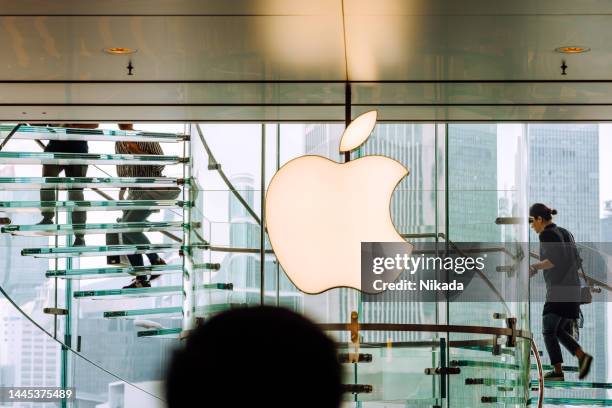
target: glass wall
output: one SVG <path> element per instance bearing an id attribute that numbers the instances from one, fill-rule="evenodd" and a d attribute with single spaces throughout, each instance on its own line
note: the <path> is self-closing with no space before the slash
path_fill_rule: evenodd
<path id="1" fill-rule="evenodd" d="M 360 324 L 385 323 L 385 330 L 360 330 L 360 350 L 371 362 L 344 364 L 346 384 L 356 393 L 346 393 L 346 406 L 478 406 L 483 403 L 523 405 L 532 397 L 530 381 L 536 378 L 528 339 L 519 336 L 514 345 L 494 330 L 510 328 L 509 318 L 516 318 L 516 329 L 534 332 L 537 344 L 543 349 L 540 320 L 541 306 L 518 300 L 531 290 L 527 270 L 538 237 L 529 233 L 527 219 L 529 203 L 540 201 L 559 209 L 558 223 L 574 232 L 579 242 L 596 242 L 612 237 L 610 215 L 601 201 L 612 196 L 604 187 L 610 173 L 602 172 L 607 130 L 598 125 L 379 123 L 368 141 L 353 154 L 353 160 L 368 155 L 385 155 L 403 164 L 411 172 L 394 190 L 390 213 L 397 230 L 411 243 L 461 244 L 487 254 L 487 267 L 496 272 L 482 280 L 483 300 L 445 302 L 426 300 L 409 292 L 396 292 L 391 300 L 371 301 L 354 289 L 340 288 L 309 296 L 296 288 L 277 262 L 262 224 L 262 205 L 266 189 L 277 170 L 292 159 L 305 155 L 317 155 L 342 163 L 339 146 L 344 124 L 315 123 L 241 124 L 136 125 L 150 135 L 132 134 L 133 140 L 160 140 L 165 157 L 162 183 L 172 179 L 182 192 L 174 199 L 146 203 L 146 208 L 154 211 L 139 228 L 157 248 L 109 248 L 108 233 L 137 227 L 124 225 L 121 205 L 145 205 L 119 199 L 121 185 L 112 157 L 89 158 L 87 176 L 105 180 L 84 185 L 88 225 L 85 238 L 89 254 L 73 246 L 74 230 L 61 233 L 50 227 L 27 228 L 40 222 L 40 184 L 20 185 L 17 177 L 41 177 L 43 159 L 2 157 L 2 217 L 23 228 L 2 233 L 0 286 L 32 319 L 87 360 L 64 349 L 17 314 L 4 298 L 0 312 L 4 350 L 22 347 L 19 357 L 9 351 L 0 353 L 0 385 L 55 384 L 77 386 L 78 406 L 163 404 L 161 383 L 170 353 L 194 325 L 223 310 L 263 303 L 287 307 L 322 323 L 350 323 L 352 311 L 358 313 Z M 607 303 L 598 301 L 583 308 L 584 324 L 580 339 L 595 358 L 592 380 L 608 381 Z M 35 129 L 17 134 L 0 153 L 41 152 L 40 140 L 56 137 Z M 114 154 L 118 135 L 115 125 L 105 124 L 103 134 L 87 133 L 90 154 Z M 157 251 L 168 265 L 155 267 L 145 256 L 143 270 L 134 270 L 122 255 Z M 75 205 L 60 188 L 55 223 L 70 226 Z M 588 390 L 550 390 L 550 396 L 604 399 L 607 391 L 603 388 Z M 148 287 L 123 290 L 135 273 L 162 275 Z M 352 350 L 349 331 L 331 331 L 344 357 Z M 45 307 L 68 310 L 68 316 L 43 313 Z M 108 264 L 107 256 L 117 256 L 119 264 Z M 76 256 L 54 256 L 76 249 Z M 5 137 L 13 126 L 6 125 L 1 130 Z M 565 356 L 569 366 L 576 366 L 571 356 Z"/>

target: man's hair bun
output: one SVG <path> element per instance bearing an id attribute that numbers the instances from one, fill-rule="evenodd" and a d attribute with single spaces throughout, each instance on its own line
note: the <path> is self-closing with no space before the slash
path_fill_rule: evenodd
<path id="1" fill-rule="evenodd" d="M 552 214 L 550 215 L 556 215 L 558 213 L 556 209 L 551 209 L 550 213 Z"/>

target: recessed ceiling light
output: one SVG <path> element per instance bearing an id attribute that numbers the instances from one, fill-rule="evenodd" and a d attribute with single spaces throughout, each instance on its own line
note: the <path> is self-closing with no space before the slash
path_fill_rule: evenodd
<path id="1" fill-rule="evenodd" d="M 108 48 L 105 48 L 104 51 L 110 54 L 119 55 L 131 54 L 136 52 L 138 50 L 134 49 L 125 47 L 112 47 Z"/>
<path id="2" fill-rule="evenodd" d="M 559 47 L 555 49 L 556 52 L 569 54 L 573 54 L 582 53 L 590 51 L 590 48 L 586 47 L 578 46 L 565 46 L 563 47 Z"/>

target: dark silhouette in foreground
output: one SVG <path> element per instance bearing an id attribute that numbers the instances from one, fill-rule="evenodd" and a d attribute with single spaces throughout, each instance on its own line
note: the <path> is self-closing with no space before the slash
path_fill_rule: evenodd
<path id="1" fill-rule="evenodd" d="M 282 308 L 264 306 L 231 310 L 214 317 L 193 331 L 189 336 L 184 347 L 178 350 L 171 361 L 167 374 L 166 395 L 169 408 L 195 407 L 298 407 L 338 408 L 341 398 L 341 371 L 334 342 L 322 332 L 320 328 L 303 316 Z"/>

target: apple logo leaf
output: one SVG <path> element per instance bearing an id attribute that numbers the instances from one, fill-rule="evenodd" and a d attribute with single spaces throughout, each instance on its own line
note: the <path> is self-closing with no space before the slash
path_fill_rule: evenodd
<path id="1" fill-rule="evenodd" d="M 361 146 L 369 137 L 375 126 L 377 119 L 377 110 L 372 110 L 360 115 L 347 126 L 341 138 L 340 145 L 340 152 L 342 153 L 351 151 Z"/>

